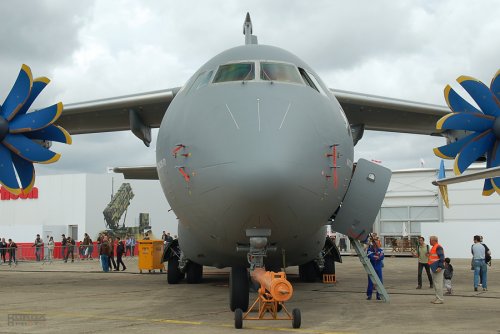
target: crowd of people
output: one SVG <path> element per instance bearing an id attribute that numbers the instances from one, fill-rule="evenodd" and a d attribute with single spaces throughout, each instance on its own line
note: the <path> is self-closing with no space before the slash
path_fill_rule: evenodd
<path id="1" fill-rule="evenodd" d="M 450 258 L 445 257 L 443 247 L 439 244 L 437 236 L 431 236 L 429 240 L 430 245 L 426 245 L 424 237 L 419 237 L 419 243 L 413 256 L 418 257 L 417 278 L 417 285 L 416 289 L 422 289 L 422 272 L 425 267 L 430 289 L 434 287 L 435 299 L 430 302 L 436 304 L 444 304 L 444 295 L 449 295 L 453 294 L 452 281 L 454 271 Z M 471 248 L 472 257 L 471 268 L 474 273 L 473 286 L 474 284 L 474 291 L 478 291 L 480 285 L 483 291 L 487 291 L 487 276 L 488 266 L 491 265 L 491 252 L 487 245 L 483 243 L 483 237 L 475 234 Z M 366 250 L 367 256 L 382 284 L 383 278 L 382 272 L 384 256 L 384 252 L 381 246 L 380 240 L 375 233 L 370 236 Z M 374 288 L 373 282 L 368 275 L 367 299 L 371 301 Z M 377 301 L 381 299 L 379 292 L 377 290 L 376 297 Z"/>
<path id="2" fill-rule="evenodd" d="M 33 259 L 37 262 L 44 261 L 52 263 L 55 257 L 62 259 L 66 264 L 69 260 L 74 263 L 76 257 L 81 260 L 94 260 L 94 250 L 96 243 L 99 248 L 103 238 L 103 234 L 99 234 L 95 244 L 87 233 L 84 233 L 84 237 L 81 241 L 77 241 L 73 238 L 64 234 L 61 235 L 60 243 L 57 247 L 56 253 L 56 243 L 53 236 L 47 235 L 45 242 L 38 233 L 30 247 L 25 244 L 21 246 L 22 250 L 11 238 L 6 241 L 4 237 L 0 239 L 0 264 L 6 263 L 18 265 L 18 254 L 21 249 L 22 259 Z M 134 255 L 136 244 L 135 236 L 127 235 L 126 239 L 123 246 L 124 250 L 123 253 L 133 257 Z M 27 247 L 33 250 L 26 252 Z M 100 250 L 96 252 L 99 254 Z"/>
<path id="3" fill-rule="evenodd" d="M 437 304 L 444 304 L 443 296 L 453 294 L 452 281 L 454 271 L 450 258 L 445 257 L 443 247 L 439 244 L 437 236 L 431 236 L 429 240 L 430 245 L 425 243 L 425 238 L 421 236 L 413 254 L 417 259 L 417 289 L 423 289 L 422 273 L 425 269 L 430 288 L 434 288 L 436 298 L 430 303 Z M 126 235 L 125 240 L 105 233 L 100 233 L 96 241 L 99 257 L 104 273 L 111 270 L 118 271 L 127 269 L 123 260 L 124 256 L 134 257 L 136 242 L 134 235 Z M 473 279 L 474 292 L 481 287 L 483 291 L 488 291 L 488 265 L 491 265 L 491 252 L 487 245 L 483 243 L 483 236 L 475 235 L 471 246 Z M 378 277 L 383 283 L 384 252 L 379 238 L 374 232 L 367 241 L 366 254 Z M 42 250 L 46 246 L 44 259 L 51 262 L 54 257 L 55 242 L 52 236 L 47 236 L 46 244 L 38 233 L 32 245 L 34 249 L 36 261 L 42 261 Z M 17 265 L 16 253 L 18 248 L 17 244 L 11 239 L 0 238 L 0 263 L 7 263 Z M 61 234 L 61 256 L 66 264 L 71 256 L 71 263 L 75 258 L 76 241 L 69 236 Z M 81 259 L 93 260 L 94 243 L 86 232 L 83 239 L 79 244 L 77 251 Z M 178 237 L 172 237 L 169 232 L 163 231 L 161 238 L 166 248 Z M 368 301 L 372 299 L 373 291 L 377 289 L 372 281 L 368 276 L 368 284 L 366 292 Z M 376 290 L 376 299 L 381 300 L 380 292 Z M 143 239 L 149 240 L 149 234 L 145 233 Z"/>
<path id="4" fill-rule="evenodd" d="M 17 245 L 13 240 L 9 238 L 7 243 L 5 239 L 6 238 L 1 238 L 0 247 L 0 259 L 5 265 L 7 256 L 7 254 L 9 259 L 7 264 L 12 265 L 13 262 L 15 266 L 16 264 L 17 266 L 17 260 L 16 255 L 17 249 Z"/>

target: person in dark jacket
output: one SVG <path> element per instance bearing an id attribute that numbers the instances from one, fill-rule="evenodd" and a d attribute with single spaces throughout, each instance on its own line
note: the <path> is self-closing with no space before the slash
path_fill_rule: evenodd
<path id="1" fill-rule="evenodd" d="M 125 247 L 123 243 L 119 237 L 117 237 L 117 247 L 116 252 L 117 258 L 115 271 L 119 271 L 120 265 L 121 263 L 122 267 L 122 271 L 126 271 L 126 267 L 122 259 L 122 257 L 125 253 Z"/>
<path id="2" fill-rule="evenodd" d="M 62 237 L 61 242 L 61 255 L 62 259 L 66 259 L 66 255 L 67 241 L 67 237 L 66 239 L 65 234 L 62 234 L 61 237 Z"/>
<path id="3" fill-rule="evenodd" d="M 2 238 L 0 242 L 0 252 L 1 260 L 3 260 L 3 263 L 6 263 L 7 244 L 7 242 L 5 240 L 5 238 Z"/>
<path id="4" fill-rule="evenodd" d="M 38 263 L 41 259 L 41 256 L 44 243 L 39 234 L 38 235 L 37 233 L 36 238 L 32 246 L 33 247 L 35 247 L 35 251 L 36 261 L 38 261 Z"/>
<path id="5" fill-rule="evenodd" d="M 66 263 L 71 253 L 71 262 L 74 262 L 74 254 L 75 240 L 69 236 L 68 236 L 66 240 L 66 248 L 67 246 L 66 256 L 64 262 Z"/>
<path id="6" fill-rule="evenodd" d="M 8 239 L 7 249 L 9 254 L 9 267 L 13 261 L 16 266 L 17 266 L 16 254 L 17 246 L 17 245 L 12 239 Z"/>
<path id="7" fill-rule="evenodd" d="M 451 295 L 452 293 L 452 285 L 451 281 L 453 276 L 453 267 L 451 264 L 451 259 L 449 258 L 445 258 L 444 283 L 444 285 L 447 290 L 447 292 L 445 292 L 445 295 Z"/>

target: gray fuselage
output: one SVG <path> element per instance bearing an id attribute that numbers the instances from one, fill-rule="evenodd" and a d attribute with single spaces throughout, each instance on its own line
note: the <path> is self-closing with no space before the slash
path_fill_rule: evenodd
<path id="1" fill-rule="evenodd" d="M 246 254 L 236 252 L 237 244 L 249 244 L 245 231 L 252 228 L 264 228 L 272 230 L 269 242 L 277 247 L 277 251 L 269 254 L 267 261 L 281 264 L 284 250 L 286 265 L 301 264 L 316 258 L 324 245 L 326 224 L 341 202 L 348 188 L 353 166 L 353 143 L 350 126 L 338 102 L 310 67 L 294 55 L 280 48 L 262 45 L 244 45 L 227 50 L 214 57 L 199 69 L 172 101 L 161 124 L 157 141 L 157 164 L 159 179 L 168 201 L 179 220 L 179 242 L 185 256 L 196 263 L 219 267 L 247 265 Z M 222 66 L 228 70 L 243 63 L 255 73 L 239 80 L 227 79 L 220 71 Z M 265 72 L 266 65 L 276 69 L 277 77 L 287 78 L 286 74 L 279 74 L 279 69 L 286 67 L 294 75 L 298 73 L 302 81 L 272 80 Z"/>

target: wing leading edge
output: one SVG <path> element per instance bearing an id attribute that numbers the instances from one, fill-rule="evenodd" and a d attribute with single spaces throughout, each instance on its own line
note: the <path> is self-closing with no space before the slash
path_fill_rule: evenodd
<path id="1" fill-rule="evenodd" d="M 403 100 L 358 93 L 351 92 L 340 90 L 330 89 L 341 105 L 351 125 L 363 125 L 365 130 L 373 130 L 395 132 L 430 135 L 440 135 L 439 130 L 436 130 L 436 122 L 445 115 L 450 113 L 449 108 L 442 106 Z"/>
<path id="2" fill-rule="evenodd" d="M 180 87 L 175 88 L 131 95 L 110 98 L 65 105 L 62 114 L 56 124 L 63 126 L 71 134 L 81 134 L 105 132 L 128 130 L 132 130 L 136 136 L 137 136 L 145 142 L 152 139 L 143 132 L 149 132 L 151 128 L 155 128 L 159 127 L 166 111 L 172 100 L 180 89 Z"/>

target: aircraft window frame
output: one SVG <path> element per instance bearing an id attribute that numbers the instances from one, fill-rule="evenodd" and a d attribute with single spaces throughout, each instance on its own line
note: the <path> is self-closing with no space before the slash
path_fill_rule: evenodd
<path id="1" fill-rule="evenodd" d="M 197 90 L 209 84 L 211 81 L 213 74 L 214 70 L 208 70 L 199 74 L 194 81 L 190 88 L 190 91 L 195 90 Z"/>
<path id="2" fill-rule="evenodd" d="M 259 61 L 259 70 L 260 74 L 259 77 L 261 81 L 267 81 L 285 83 L 304 85 L 303 80 L 298 68 L 295 64 L 283 62 L 273 61 Z M 291 74 L 295 74 L 295 78 L 291 77 L 292 76 L 284 77 L 285 76 L 271 78 L 272 73 L 270 71 L 266 71 L 265 67 L 269 65 L 274 67 L 275 65 L 275 69 L 281 70 L 280 72 L 287 75 Z M 285 71 L 282 70 L 285 69 Z"/>
<path id="3" fill-rule="evenodd" d="M 318 92 L 326 97 L 328 97 L 328 96 L 321 86 L 318 80 L 313 74 L 306 70 L 302 68 L 299 68 L 299 72 L 302 78 L 306 83 L 306 85 L 312 88 Z"/>
<path id="4" fill-rule="evenodd" d="M 222 83 L 251 81 L 255 80 L 256 65 L 255 61 L 243 61 L 241 62 L 233 62 L 225 64 L 219 66 L 211 82 L 215 84 Z M 230 74 L 235 74 L 237 69 L 229 69 L 230 66 L 236 67 L 242 65 L 250 65 L 250 68 L 244 77 L 239 76 L 237 77 L 231 77 Z M 221 81 L 222 74 L 226 74 L 226 76 Z M 245 72 L 242 73 L 245 74 Z"/>

